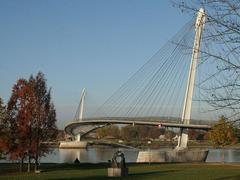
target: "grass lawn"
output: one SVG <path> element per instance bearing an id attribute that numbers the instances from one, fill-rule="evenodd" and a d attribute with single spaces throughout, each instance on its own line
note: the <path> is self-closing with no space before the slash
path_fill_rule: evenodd
<path id="1" fill-rule="evenodd" d="M 181 179 L 187 180 L 188 179 L 201 179 L 205 180 L 210 179 L 240 179 L 240 164 L 219 164 L 197 163 L 182 164 L 177 164 L 134 164 L 128 165 L 129 171 L 129 176 L 122 179 L 135 179 L 139 180 L 160 179 L 176 180 Z M 89 164 L 72 165 L 64 164 L 42 164 L 40 168 L 45 171 L 39 174 L 31 173 L 16 173 L 17 164 L 0 164 L 0 179 L 61 179 L 89 179 L 91 180 L 95 179 L 99 180 L 104 179 L 120 179 L 122 178 L 107 178 L 107 164 L 95 164 L 97 165 Z"/>

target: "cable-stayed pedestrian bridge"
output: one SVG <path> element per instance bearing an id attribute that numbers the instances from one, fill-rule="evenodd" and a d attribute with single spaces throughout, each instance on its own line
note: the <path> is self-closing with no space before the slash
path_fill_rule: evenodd
<path id="1" fill-rule="evenodd" d="M 89 114 L 85 113 L 83 119 L 83 106 L 89 110 L 88 106 L 84 104 L 85 90 L 83 91 L 82 96 L 76 116 L 75 121 L 66 125 L 65 130 L 69 134 L 74 135 L 78 134 L 77 140 L 80 141 L 80 137 L 96 129 L 112 124 L 122 124 L 145 125 L 179 128 L 180 131 L 177 149 L 186 149 L 188 140 L 188 129 L 202 129 L 207 130 L 211 128 L 208 124 L 195 124 L 192 119 L 214 120 L 218 119 L 220 115 L 231 116 L 233 113 L 238 114 L 238 112 L 233 112 L 235 102 L 229 102 L 230 106 L 227 109 L 213 101 L 212 98 L 218 96 L 224 97 L 235 90 L 226 91 L 221 89 L 221 83 L 226 79 L 224 75 L 231 76 L 235 76 L 235 74 L 228 74 L 224 67 L 225 62 L 217 61 L 214 55 L 222 53 L 220 45 L 208 40 L 214 35 L 215 30 L 211 25 L 211 21 L 207 21 L 204 10 L 200 8 L 196 18 L 190 21 L 178 32 L 134 74 L 94 112 Z M 160 117 L 155 119 L 151 117 Z"/>

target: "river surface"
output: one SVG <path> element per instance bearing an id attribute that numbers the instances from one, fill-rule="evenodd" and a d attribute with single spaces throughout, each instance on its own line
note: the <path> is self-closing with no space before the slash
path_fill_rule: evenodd
<path id="1" fill-rule="evenodd" d="M 138 155 L 139 150 L 131 149 L 116 148 L 108 147 L 102 147 L 100 148 L 76 149 L 53 149 L 52 153 L 49 154 L 45 157 L 41 157 L 40 162 L 43 163 L 73 163 L 76 158 L 77 158 L 81 161 L 79 162 L 92 163 L 107 162 L 112 158 L 114 153 L 118 150 L 120 150 L 124 153 L 126 161 L 127 162 L 136 162 Z M 240 149 L 224 149 L 224 162 L 235 163 L 240 163 Z M 218 149 L 210 149 L 207 157 L 206 162 L 222 162 L 222 150 Z M 0 163 L 10 162 L 5 160 L 4 160 L 0 160 Z M 149 152 L 154 151 L 160 151 L 158 150 L 149 150 Z M 159 150 L 164 152 L 164 149 Z"/>
<path id="2" fill-rule="evenodd" d="M 124 154 L 127 162 L 136 162 L 139 150 L 130 149 L 114 148 L 102 147 L 100 148 L 76 149 L 55 149 L 52 153 L 47 155 L 46 157 L 42 157 L 41 160 L 42 163 L 46 162 L 51 163 L 71 163 L 77 158 L 82 162 L 96 163 L 103 162 L 107 162 L 112 158 L 114 153 L 118 150 L 122 150 Z M 225 149 L 224 152 L 224 162 L 229 162 L 240 163 L 240 149 Z M 210 149 L 206 162 L 221 162 L 222 160 L 222 151 L 219 149 Z M 157 151 L 155 150 L 148 150 L 151 151 Z M 160 150 L 163 151 L 163 149 Z"/>

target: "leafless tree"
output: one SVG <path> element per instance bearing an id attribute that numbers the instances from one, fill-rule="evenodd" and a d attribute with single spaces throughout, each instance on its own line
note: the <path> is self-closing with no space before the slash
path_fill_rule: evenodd
<path id="1" fill-rule="evenodd" d="M 226 110 L 232 113 L 228 114 L 229 119 L 239 119 L 240 101 L 240 4 L 239 0 L 174 0 L 172 5 L 182 10 L 182 12 L 190 14 L 192 17 L 201 7 L 205 9 L 206 17 L 206 22 L 204 32 L 202 39 L 200 65 L 206 62 L 209 62 L 209 73 L 204 77 L 199 85 L 204 91 L 202 94 L 204 100 L 216 110 Z"/>

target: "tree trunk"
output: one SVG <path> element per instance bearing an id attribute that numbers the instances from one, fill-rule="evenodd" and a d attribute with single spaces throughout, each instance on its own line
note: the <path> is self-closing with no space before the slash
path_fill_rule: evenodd
<path id="1" fill-rule="evenodd" d="M 224 152 L 224 147 L 222 147 L 221 154 L 222 163 L 224 164 L 225 159 Z"/>
<path id="2" fill-rule="evenodd" d="M 39 132 L 41 116 L 40 112 L 41 112 L 40 106 L 38 106 L 38 112 L 37 127 L 37 140 L 36 138 L 37 145 L 36 149 L 35 164 L 35 171 L 39 170 L 38 169 L 38 165 L 39 151 Z"/>
<path id="3" fill-rule="evenodd" d="M 29 155 L 28 162 L 28 167 L 27 172 L 29 173 L 31 170 L 31 159 Z"/>
<path id="4" fill-rule="evenodd" d="M 34 170 L 37 171 L 38 169 L 38 160 L 39 156 L 38 158 L 38 152 L 35 157 L 35 163 Z"/>
<path id="5" fill-rule="evenodd" d="M 19 169 L 20 173 L 23 171 L 23 162 L 24 162 L 23 158 L 21 158 L 20 163 Z"/>

